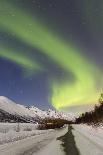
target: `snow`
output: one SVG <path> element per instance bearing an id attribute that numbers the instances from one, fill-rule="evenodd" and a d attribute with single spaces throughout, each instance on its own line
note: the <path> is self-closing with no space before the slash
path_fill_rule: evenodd
<path id="1" fill-rule="evenodd" d="M 18 127 L 18 124 L 21 131 L 22 129 L 23 131 L 27 129 L 28 128 L 29 130 L 29 127 L 32 131 L 33 130 L 37 129 L 38 125 L 37 124 L 27 123 L 18 123 L 20 124 L 16 123 L 0 123 L 0 133 L 6 133 L 10 131 L 11 130 L 12 130 L 16 131 Z"/>
<path id="2" fill-rule="evenodd" d="M 47 133 L 49 131 L 52 131 L 52 130 L 45 131 L 47 130 L 37 130 L 38 125 L 34 124 L 26 123 L 18 123 L 20 124 L 16 123 L 0 123 L 0 145 L 6 143 L 17 141 L 22 139 L 26 139 L 25 138 L 37 135 L 42 134 L 46 132 Z"/>
<path id="3" fill-rule="evenodd" d="M 63 148 L 61 148 L 60 144 L 61 143 L 56 140 L 57 138 L 58 137 L 63 135 L 67 132 L 67 128 L 64 128 L 60 130 L 54 130 L 38 131 L 42 133 L 34 136 L 33 136 L 17 141 L 9 143 L 7 143 L 3 145 L 0 146 L 0 155 L 17 155 L 22 154 L 29 155 L 27 154 L 42 155 L 50 155 L 54 153 L 54 155 L 64 155 L 63 150 Z"/>
<path id="4" fill-rule="evenodd" d="M 32 155 L 34 152 L 34 155 L 53 155 L 51 154 L 58 155 L 64 155 L 64 153 L 63 148 L 61 144 L 62 142 L 58 140 L 57 139 L 57 138 L 62 136 L 65 135 L 68 130 L 69 129 L 65 128 L 57 130 L 37 130 L 38 125 L 34 124 L 26 123 L 19 123 L 19 132 L 17 132 L 18 130 L 18 123 L 0 123 L 0 155 L 14 155 L 23 154 L 27 155 L 31 153 Z M 80 125 L 72 125 L 74 129 L 72 132 L 73 133 L 76 144 L 76 146 L 78 149 L 81 155 L 88 155 L 86 154 L 93 155 L 102 155 L 103 153 L 103 128 L 102 126 L 95 128 L 94 127 L 82 124 Z"/>
<path id="5" fill-rule="evenodd" d="M 39 117 L 44 118 L 59 118 L 68 120 L 72 120 L 75 119 L 74 115 L 69 113 L 70 114 L 63 112 L 61 112 L 50 109 L 46 111 L 43 111 L 33 106 L 32 106 L 28 108 L 30 109 L 29 110 L 33 113 L 35 114 L 36 113 Z"/>
<path id="6" fill-rule="evenodd" d="M 22 105 L 17 104 L 5 97 L 4 96 L 0 96 L 0 109 L 1 109 L 11 114 L 16 115 L 25 116 L 30 117 L 34 117 L 35 116 L 34 113 L 33 113 L 26 108 Z"/>
<path id="7" fill-rule="evenodd" d="M 37 130 L 38 124 L 26 123 L 0 123 L 0 153 L 1 155 L 2 153 L 1 152 L 6 152 L 4 154 L 10 155 L 14 155 L 19 148 L 21 152 L 26 150 L 26 149 L 35 151 L 39 151 L 40 148 L 38 147 L 43 147 L 47 145 L 46 149 L 47 150 L 43 149 L 44 153 L 46 150 L 49 154 L 51 147 L 53 150 L 55 155 L 56 154 L 61 155 L 61 150 L 60 141 L 57 141 L 56 139 L 59 135 L 63 134 L 61 131 L 62 130 L 52 130 L 54 129 L 48 130 Z M 74 115 L 62 112 L 58 112 L 50 109 L 46 111 L 43 111 L 33 106 L 29 107 L 25 107 L 24 105 L 17 104 L 9 99 L 3 96 L 0 96 L 0 107 L 1 113 L 2 115 L 2 112 L 9 114 L 7 116 L 10 114 L 18 116 L 22 116 L 28 118 L 32 117 L 33 118 L 45 119 L 46 118 L 53 118 L 53 119 L 57 118 L 69 120 L 69 121 L 75 119 Z M 39 142 L 40 146 L 38 144 Z M 51 143 L 50 144 L 50 145 L 47 144 Z M 30 148 L 33 147 L 32 149 Z M 8 152 L 9 150 L 9 154 Z"/>
<path id="8" fill-rule="evenodd" d="M 102 126 L 95 128 L 91 126 L 85 125 L 81 124 L 83 125 L 73 125 L 73 128 L 76 130 L 73 130 L 73 133 L 75 137 L 76 144 L 79 150 L 82 155 L 88 155 L 86 154 L 93 155 L 102 155 L 103 153 L 103 128 Z"/>
<path id="9" fill-rule="evenodd" d="M 64 149 L 62 145 L 62 143 L 59 139 L 58 141 L 57 138 L 62 136 L 66 134 L 68 130 L 68 128 L 64 128 L 60 130 L 59 129 L 54 139 L 45 147 L 36 153 L 32 154 L 35 155 L 65 155 Z"/>
<path id="10" fill-rule="evenodd" d="M 22 116 L 27 117 L 40 118 L 44 119 L 45 118 L 59 118 L 68 120 L 72 120 L 74 119 L 74 115 L 72 114 L 71 114 L 60 112 L 55 111 L 50 109 L 47 111 L 43 111 L 33 106 L 29 107 L 25 107 L 24 105 L 17 104 L 9 99 L 3 96 L 0 96 L 0 109 L 10 114 Z"/>

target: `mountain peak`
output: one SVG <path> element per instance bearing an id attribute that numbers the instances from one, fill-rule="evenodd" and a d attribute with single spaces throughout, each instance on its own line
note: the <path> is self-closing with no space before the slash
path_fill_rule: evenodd
<path id="1" fill-rule="evenodd" d="M 29 106 L 29 108 L 24 106 L 24 105 L 17 104 L 11 100 L 4 96 L 0 96 L 0 110 L 11 115 L 23 117 L 30 118 L 34 118 L 32 119 L 39 118 L 43 119 L 46 118 L 59 118 L 71 120 L 73 118 L 71 114 L 67 114 L 62 112 L 57 112 L 50 109 L 46 111 L 43 111 L 34 106 Z"/>
<path id="2" fill-rule="evenodd" d="M 4 96 L 0 96 L 0 100 L 10 100 L 8 98 Z"/>

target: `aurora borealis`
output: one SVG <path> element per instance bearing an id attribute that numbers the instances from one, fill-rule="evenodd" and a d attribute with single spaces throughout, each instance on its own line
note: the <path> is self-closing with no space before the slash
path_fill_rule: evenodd
<path id="1" fill-rule="evenodd" d="M 27 96 L 29 104 L 32 102 L 38 102 L 42 107 L 51 104 L 55 109 L 61 110 L 64 108 L 77 105 L 91 104 L 95 104 L 102 89 L 103 83 L 103 73 L 102 67 L 101 56 L 103 57 L 101 50 L 102 45 L 101 41 L 102 35 L 102 31 L 99 26 L 95 26 L 92 28 L 96 31 L 92 31 L 90 19 L 89 15 L 94 18 L 94 9 L 90 11 L 88 16 L 88 8 L 84 0 L 84 4 L 80 0 L 78 3 L 79 10 L 76 6 L 76 2 L 69 1 L 69 6 L 66 8 L 68 1 L 63 2 L 61 1 L 45 1 L 43 2 L 38 0 L 32 1 L 14 0 L 0 0 L 0 35 L 1 33 L 0 42 L 0 52 L 1 64 L 11 63 L 15 69 L 19 67 L 18 74 L 15 76 L 13 72 L 7 73 L 11 75 L 9 80 L 10 86 L 12 81 L 14 81 L 15 85 L 13 89 L 19 88 L 12 96 L 11 86 L 9 87 L 9 92 L 6 92 L 7 95 L 12 97 L 19 91 L 18 95 L 16 95 L 15 100 L 19 101 L 21 100 L 25 105 L 25 99 Z M 61 15 L 67 18 L 65 20 L 61 18 L 61 23 L 64 22 L 64 26 L 60 26 L 58 15 L 53 19 L 49 17 L 51 13 L 58 12 L 59 12 L 61 8 L 64 13 Z M 53 27 L 54 26 L 50 26 L 47 21 L 56 25 L 55 31 Z M 87 7 L 83 13 L 81 6 Z M 5 85 L 4 93 L 7 89 L 8 85 Z M 73 28 L 76 23 L 76 28 L 79 34 L 76 32 L 75 28 Z M 71 25 L 71 28 L 66 29 L 67 25 Z M 84 19 L 85 17 L 85 22 L 81 20 L 82 15 Z M 77 21 L 78 15 L 77 9 L 79 12 L 79 16 L 81 15 Z M 19 86 L 17 83 L 21 84 L 20 80 L 24 82 Z M 64 10 L 71 11 L 67 12 L 66 16 Z M 50 13 L 47 8 L 50 7 L 51 12 Z M 98 42 L 96 36 L 100 40 L 99 44 Z M 2 70 L 5 72 L 5 65 Z M 1 83 L 6 82 L 0 79 Z M 94 2 L 92 1 L 91 5 L 94 5 Z M 97 11 L 101 5 L 98 5 Z M 70 22 L 66 24 L 67 19 Z M 56 18 L 58 18 L 57 24 L 56 22 Z M 25 89 L 29 90 L 25 93 Z M 41 102 L 45 102 L 43 106 Z M 37 97 L 35 100 L 35 95 L 35 93 Z M 70 20 L 72 16 L 73 20 Z M 87 34 L 83 32 L 88 32 Z M 28 86 L 29 82 L 31 84 Z M 100 33 L 100 29 L 101 31 L 101 36 Z M 100 46 L 100 49 L 97 47 Z"/>

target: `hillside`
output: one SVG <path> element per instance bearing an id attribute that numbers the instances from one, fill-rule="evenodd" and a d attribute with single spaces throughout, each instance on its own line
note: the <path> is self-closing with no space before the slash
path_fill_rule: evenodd
<path id="1" fill-rule="evenodd" d="M 0 96 L 0 122 L 26 122 L 24 123 L 30 122 L 34 122 L 34 123 L 38 122 L 42 119 L 49 118 L 59 118 L 63 119 L 70 120 L 74 118 L 74 116 L 70 114 L 66 114 L 62 112 L 57 112 L 50 109 L 46 111 L 43 111 L 33 106 L 29 107 L 25 107 L 24 105 L 17 104 L 9 99 L 3 96 Z"/>

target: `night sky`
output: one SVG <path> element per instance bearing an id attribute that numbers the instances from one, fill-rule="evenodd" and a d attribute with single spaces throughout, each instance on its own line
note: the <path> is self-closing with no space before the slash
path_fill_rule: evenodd
<path id="1" fill-rule="evenodd" d="M 61 110 L 71 106 L 76 106 L 96 103 L 101 92 L 103 87 L 103 0 L 96 1 L 98 0 L 0 0 L 0 96 L 5 96 L 13 100 L 17 103 L 28 105 L 33 105 L 38 107 L 42 109 L 52 108 L 56 108 L 57 110 Z"/>

